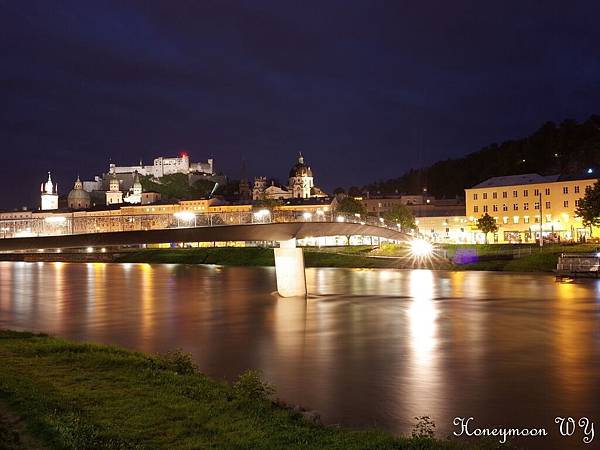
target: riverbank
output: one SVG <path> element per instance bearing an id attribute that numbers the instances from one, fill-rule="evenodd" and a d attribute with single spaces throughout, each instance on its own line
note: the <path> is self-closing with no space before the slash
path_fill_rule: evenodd
<path id="1" fill-rule="evenodd" d="M 189 355 L 177 352 L 151 356 L 113 346 L 75 343 L 53 337 L 0 330 L 0 434 L 6 449 L 54 448 L 119 449 L 249 448 L 274 449 L 286 448 L 387 449 L 452 449 L 483 448 L 481 441 L 475 446 L 456 441 L 438 440 L 426 436 L 431 429 L 426 420 L 421 422 L 420 437 L 396 437 L 379 430 L 356 430 L 320 425 L 314 416 L 273 401 L 272 388 L 263 382 L 256 373 L 246 372 L 233 384 L 211 379 L 197 371 Z M 487 448 L 497 448 L 494 443 Z"/>
<path id="2" fill-rule="evenodd" d="M 535 245 L 524 244 L 466 245 L 437 245 L 431 258 L 417 259 L 411 257 L 409 248 L 405 245 L 330 247 L 320 248 L 304 247 L 305 267 L 364 268 L 385 268 L 408 269 L 420 267 L 443 270 L 479 270 L 521 272 L 541 272 L 550 273 L 554 271 L 561 253 L 588 253 L 596 251 L 597 245 L 591 244 L 562 245 L 556 244 L 547 245 L 542 249 Z M 176 264 L 212 264 L 228 266 L 274 266 L 274 254 L 272 248 L 255 247 L 202 247 L 198 248 L 138 249 L 126 249 L 114 252 L 31 253 L 27 254 L 11 253 L 0 255 L 1 260 L 85 262 L 157 263 Z"/>

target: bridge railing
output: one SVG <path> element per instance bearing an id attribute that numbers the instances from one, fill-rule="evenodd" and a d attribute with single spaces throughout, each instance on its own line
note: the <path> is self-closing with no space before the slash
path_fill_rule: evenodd
<path id="1" fill-rule="evenodd" d="M 171 214 L 108 215 L 86 216 L 79 216 L 70 214 L 20 219 L 0 220 L 0 238 L 49 236 L 106 232 L 131 231 L 177 228 L 202 227 L 222 225 L 303 222 L 341 222 L 363 224 L 403 231 L 397 224 L 387 223 L 381 218 L 351 214 L 338 213 L 330 210 L 320 209 L 312 212 L 302 211 L 286 211 L 262 209 L 252 211 L 228 212 L 204 212 L 182 211 Z"/>

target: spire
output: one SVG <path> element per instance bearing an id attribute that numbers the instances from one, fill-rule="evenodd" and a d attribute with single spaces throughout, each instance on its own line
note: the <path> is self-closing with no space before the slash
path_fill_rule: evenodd
<path id="1" fill-rule="evenodd" d="M 298 163 L 300 164 L 304 164 L 304 157 L 303 157 L 301 152 L 299 150 L 298 155 L 299 155 L 298 158 Z"/>
<path id="2" fill-rule="evenodd" d="M 50 194 L 54 194 L 55 193 L 55 189 L 57 189 L 57 185 L 54 185 L 51 179 L 51 173 L 49 170 L 48 175 L 48 180 L 44 183 L 42 185 L 42 193 Z"/>
<path id="3" fill-rule="evenodd" d="M 80 179 L 79 175 L 78 175 L 76 180 L 74 184 L 74 188 L 75 190 L 79 190 L 83 189 L 83 184 Z"/>

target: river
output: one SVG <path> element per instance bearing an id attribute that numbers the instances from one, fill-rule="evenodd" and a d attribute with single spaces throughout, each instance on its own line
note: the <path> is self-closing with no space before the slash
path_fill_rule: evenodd
<path id="1" fill-rule="evenodd" d="M 600 434 L 600 280 L 588 280 L 575 283 L 557 283 L 551 275 L 476 272 L 442 272 L 423 270 L 306 269 L 309 299 L 281 299 L 276 296 L 274 268 L 92 263 L 40 263 L 0 262 L 0 328 L 41 331 L 71 339 L 116 344 L 147 352 L 162 352 L 178 348 L 191 353 L 203 373 L 230 380 L 248 368 L 260 369 L 284 401 L 320 411 L 325 422 L 356 426 L 379 426 L 396 433 L 410 433 L 415 416 L 428 415 L 435 421 L 438 436 L 443 437 L 458 429 L 452 425 L 453 417 L 473 417 L 478 426 L 546 427 L 552 436 L 546 440 L 528 441 L 532 447 L 557 448 L 592 448 L 600 443 L 599 435 L 591 446 L 581 444 L 581 434 L 568 439 L 558 436 L 555 416 L 587 417 L 594 420 Z"/>

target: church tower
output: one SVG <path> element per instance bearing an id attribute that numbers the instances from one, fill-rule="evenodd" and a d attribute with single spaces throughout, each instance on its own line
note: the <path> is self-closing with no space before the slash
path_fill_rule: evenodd
<path id="1" fill-rule="evenodd" d="M 305 164 L 304 159 L 300 151 L 297 162 L 291 169 L 289 175 L 289 189 L 292 194 L 292 198 L 310 198 L 314 184 L 313 179 L 313 174 L 311 168 Z"/>
<path id="2" fill-rule="evenodd" d="M 127 196 L 123 200 L 128 203 L 137 204 L 141 203 L 142 198 L 142 194 L 143 188 L 137 171 L 135 171 L 133 181 L 132 187 Z"/>
<path id="3" fill-rule="evenodd" d="M 106 204 L 109 205 L 115 204 L 119 204 L 123 203 L 123 194 L 120 190 L 120 183 L 118 178 L 117 178 L 115 173 L 113 173 L 110 179 L 109 184 L 109 189 L 106 193 Z"/>
<path id="4" fill-rule="evenodd" d="M 41 210 L 53 210 L 58 209 L 58 195 L 57 184 L 53 183 L 51 179 L 51 174 L 52 173 L 48 172 L 48 180 L 44 183 L 41 184 Z"/>

